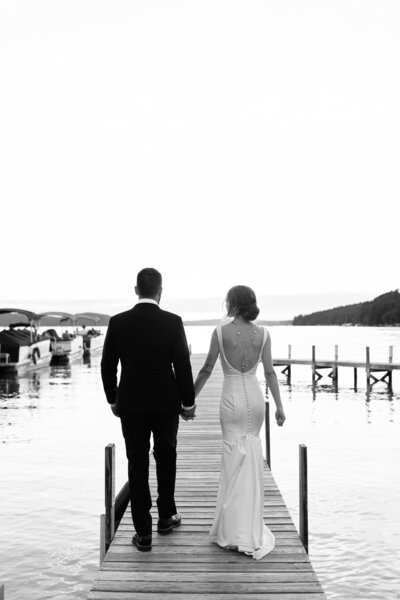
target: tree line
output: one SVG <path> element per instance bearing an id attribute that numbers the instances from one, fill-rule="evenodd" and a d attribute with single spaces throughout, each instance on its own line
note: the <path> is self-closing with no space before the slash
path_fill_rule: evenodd
<path id="1" fill-rule="evenodd" d="M 394 290 L 381 295 L 370 301 L 344 306 L 316 312 L 306 315 L 299 315 L 293 318 L 293 325 L 341 325 L 346 324 L 370 326 L 389 325 L 400 325 L 400 297 L 399 290 Z"/>

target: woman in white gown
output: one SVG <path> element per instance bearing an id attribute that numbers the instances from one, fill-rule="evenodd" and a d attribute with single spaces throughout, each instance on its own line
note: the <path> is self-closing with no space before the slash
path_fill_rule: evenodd
<path id="1" fill-rule="evenodd" d="M 263 489 L 263 459 L 261 443 L 259 435 L 265 412 L 265 401 L 256 373 L 257 367 L 262 360 L 266 379 L 276 405 L 275 417 L 278 425 L 282 426 L 285 420 L 278 384 L 271 357 L 271 340 L 267 330 L 252 323 L 259 313 L 254 292 L 246 286 L 235 286 L 229 290 L 226 298 L 227 314 L 234 319 L 228 324 L 216 328 L 212 335 L 209 353 L 195 383 L 195 395 L 197 396 L 210 376 L 219 354 L 224 375 L 224 379 L 220 403 L 220 420 L 223 442 L 220 480 L 216 510 L 210 534 L 210 540 L 225 548 L 245 553 L 258 560 L 273 550 L 275 543 L 274 535 L 263 523 L 264 494 Z"/>

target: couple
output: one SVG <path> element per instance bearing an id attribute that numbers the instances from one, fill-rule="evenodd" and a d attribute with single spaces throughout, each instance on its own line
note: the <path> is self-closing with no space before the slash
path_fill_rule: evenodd
<path id="1" fill-rule="evenodd" d="M 105 394 L 114 414 L 120 417 L 127 454 L 132 517 L 135 531 L 132 542 L 141 552 L 152 549 L 152 518 L 150 512 L 152 504 L 148 480 L 149 466 L 150 438 L 153 433 L 158 490 L 158 534 L 168 534 L 182 523 L 174 499 L 176 468 L 176 452 L 179 415 L 186 421 L 195 418 L 195 399 L 210 376 L 219 354 L 224 374 L 224 380 L 220 404 L 220 419 L 223 441 L 221 473 L 216 511 L 209 539 L 225 548 L 240 551 L 258 560 L 274 549 L 274 536 L 263 523 L 263 458 L 259 434 L 264 418 L 264 398 L 256 374 L 257 365 L 262 361 L 266 378 L 276 405 L 276 419 L 279 426 L 283 425 L 285 419 L 276 376 L 272 365 L 270 336 L 265 329 L 253 323 L 259 313 L 254 292 L 246 286 L 234 286 L 226 296 L 227 314 L 234 319 L 225 325 L 217 327 L 212 336 L 208 356 L 194 384 L 186 338 L 181 317 L 158 308 L 163 287 L 161 275 L 156 269 L 146 268 L 138 273 L 135 291 L 140 300 L 132 309 L 111 317 L 104 345 L 101 370 Z M 117 371 L 119 362 L 121 366 L 120 381 L 117 385 Z"/>

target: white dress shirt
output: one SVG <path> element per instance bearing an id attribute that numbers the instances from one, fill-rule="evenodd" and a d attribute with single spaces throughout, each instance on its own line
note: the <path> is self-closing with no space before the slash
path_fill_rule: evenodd
<path id="1" fill-rule="evenodd" d="M 158 306 L 158 302 L 155 300 L 151 298 L 142 298 L 137 301 L 137 304 L 142 303 L 147 303 L 154 304 Z"/>

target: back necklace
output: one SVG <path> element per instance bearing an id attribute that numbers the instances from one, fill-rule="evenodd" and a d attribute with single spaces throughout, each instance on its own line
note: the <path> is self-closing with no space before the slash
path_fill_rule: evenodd
<path id="1" fill-rule="evenodd" d="M 245 331 L 250 333 L 250 328 L 247 327 L 241 332 L 237 322 L 236 323 L 235 318 L 232 322 L 236 330 L 236 335 L 239 336 L 239 343 L 243 351 L 243 354 L 241 362 L 241 368 L 242 372 L 248 370 L 249 364 L 249 360 L 248 351 L 252 342 L 249 335 L 246 340 L 246 335 L 242 335 Z M 252 329 L 252 333 L 255 335 L 257 334 L 257 330 L 254 325 L 251 325 Z"/>

